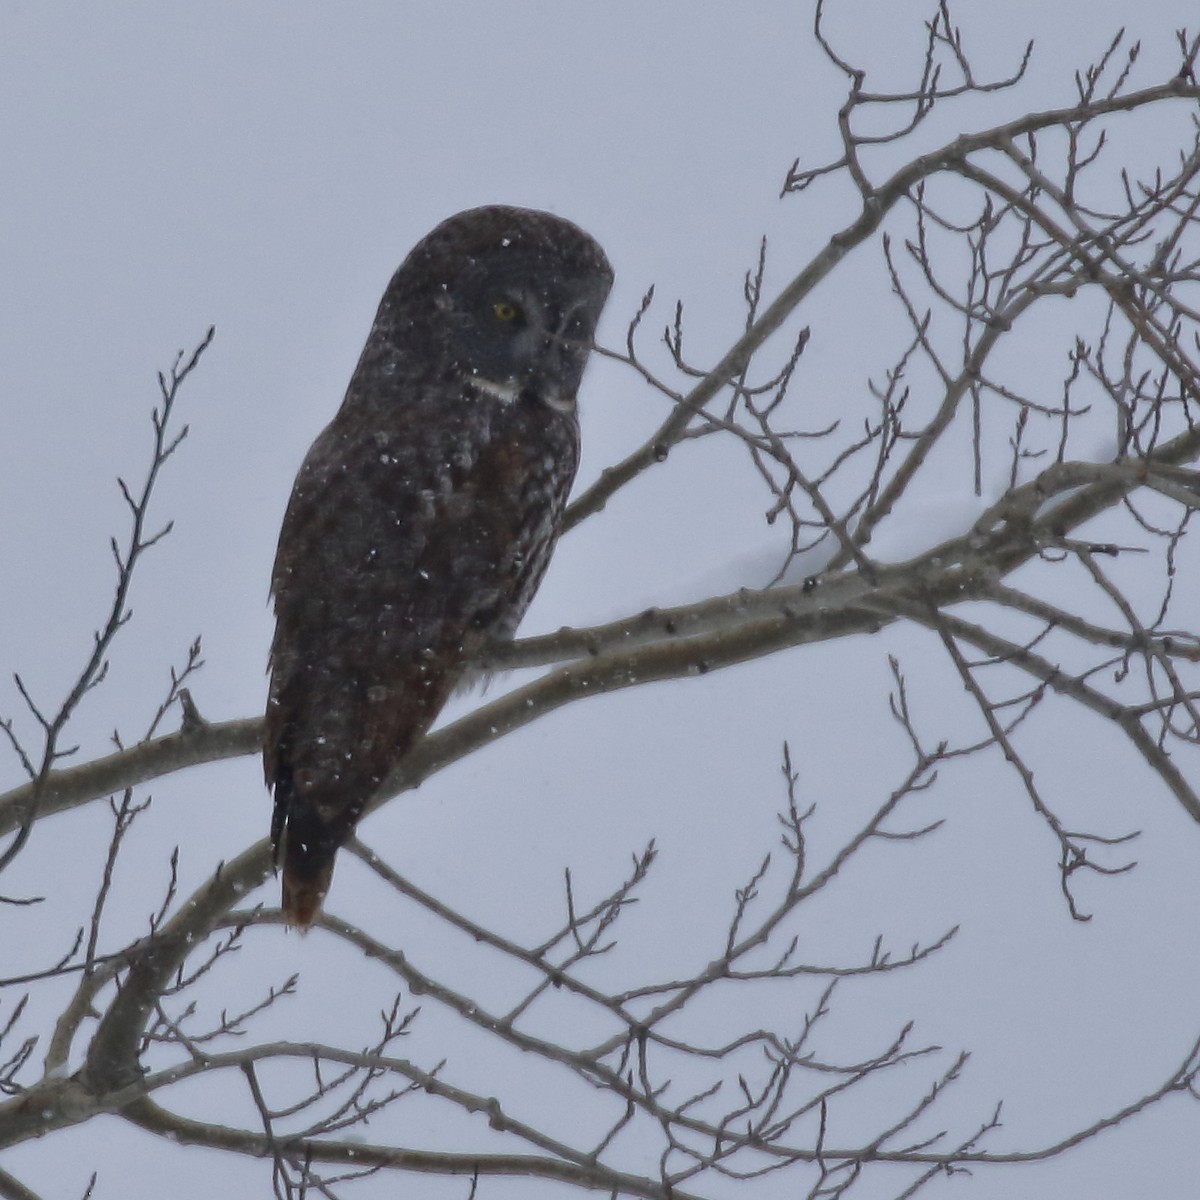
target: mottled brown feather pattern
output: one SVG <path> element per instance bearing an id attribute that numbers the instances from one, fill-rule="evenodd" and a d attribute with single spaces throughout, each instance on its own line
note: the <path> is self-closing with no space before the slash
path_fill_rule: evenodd
<path id="1" fill-rule="evenodd" d="M 452 217 L 419 244 L 392 279 L 340 411 L 313 445 L 297 478 L 283 524 L 272 582 L 277 624 L 272 653 L 263 767 L 276 798 L 272 834 L 284 870 L 283 907 L 292 924 L 309 925 L 329 886 L 334 856 L 380 785 L 433 722 L 470 661 L 488 640 L 513 633 L 547 567 L 578 461 L 578 425 L 572 404 L 612 273 L 599 247 L 578 228 L 548 214 L 493 206 Z M 509 297 L 519 306 L 521 324 L 496 319 L 492 301 Z"/>

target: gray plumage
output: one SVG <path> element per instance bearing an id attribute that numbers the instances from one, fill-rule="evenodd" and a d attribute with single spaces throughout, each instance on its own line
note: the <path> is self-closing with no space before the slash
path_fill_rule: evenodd
<path id="1" fill-rule="evenodd" d="M 271 652 L 263 768 L 276 802 L 271 834 L 283 869 L 283 908 L 290 922 L 305 928 L 314 920 L 329 885 L 334 857 L 374 793 L 434 720 L 463 672 L 487 641 L 513 633 L 546 570 L 578 462 L 579 433 L 574 401 L 613 273 L 600 247 L 578 227 L 547 213 L 492 205 L 447 219 L 417 245 L 393 275 L 339 412 L 310 449 L 297 477 L 281 532 L 272 581 L 277 626 Z"/>

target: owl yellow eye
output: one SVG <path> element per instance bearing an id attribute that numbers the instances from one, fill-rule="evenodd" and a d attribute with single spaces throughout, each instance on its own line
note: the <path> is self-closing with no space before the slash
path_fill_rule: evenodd
<path id="1" fill-rule="evenodd" d="M 501 321 L 506 322 L 511 322 L 516 320 L 520 315 L 520 310 L 517 305 L 507 301 L 499 301 L 492 304 L 492 311 L 495 317 Z"/>

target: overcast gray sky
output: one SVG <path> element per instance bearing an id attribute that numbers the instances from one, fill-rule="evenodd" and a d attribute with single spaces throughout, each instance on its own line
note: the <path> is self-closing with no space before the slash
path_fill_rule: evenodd
<path id="1" fill-rule="evenodd" d="M 265 593 L 279 522 L 302 453 L 338 405 L 386 280 L 412 244 L 448 213 L 496 201 L 549 209 L 580 224 L 603 244 L 618 274 L 599 340 L 616 346 L 645 289 L 657 285 L 656 328 L 683 298 L 693 360 L 713 363 L 741 331 L 741 280 L 765 232 L 772 238 L 768 288 L 777 288 L 845 217 L 837 197 L 778 199 L 789 164 L 834 153 L 839 80 L 811 46 L 809 5 L 783 2 L 435 3 L 64 3 L 0 0 L 0 502 L 0 713 L 20 715 L 11 670 L 51 699 L 77 668 L 110 594 L 109 534 L 123 527 L 115 474 L 137 480 L 147 453 L 156 372 L 215 323 L 217 338 L 181 401 L 192 434 L 163 482 L 158 511 L 176 530 L 146 563 L 110 681 L 79 717 L 83 753 L 103 753 L 114 725 L 130 736 L 145 722 L 192 637 L 203 634 L 207 664 L 193 691 L 204 715 L 217 721 L 261 712 L 270 622 Z M 814 958 L 863 953 L 878 930 L 906 946 L 962 921 L 965 933 L 937 965 L 861 989 L 845 1003 L 856 1021 L 882 1010 L 878 1038 L 914 1015 L 922 1038 L 975 1054 L 952 1108 L 969 1125 L 1006 1100 L 996 1148 L 1045 1143 L 1098 1116 L 1163 1077 L 1199 1030 L 1195 864 L 1200 835 L 1171 801 L 1105 745 L 1093 747 L 1091 773 L 1060 782 L 1094 793 L 1098 812 L 1145 829 L 1133 875 L 1085 885 L 1091 925 L 1072 924 L 1059 897 L 1053 850 L 998 760 L 992 787 L 950 772 L 913 818 L 952 817 L 935 839 L 881 855 L 811 933 Z M 879 751 L 899 745 L 887 712 L 888 653 L 920 655 L 921 646 L 895 637 L 814 646 L 704 681 L 644 688 L 570 708 L 445 773 L 364 825 L 364 835 L 417 881 L 478 912 L 503 911 L 516 929 L 558 903 L 564 864 L 595 894 L 618 879 L 631 852 L 657 836 L 665 866 L 644 900 L 655 916 L 639 954 L 681 955 L 697 913 L 719 913 L 776 838 L 780 743 L 789 738 L 831 839 L 896 779 L 879 771 Z M 762 523 L 763 495 L 740 459 L 703 447 L 687 448 L 563 543 L 524 630 L 536 633 L 765 582 L 780 534 Z M 971 3 L 956 12 L 983 66 L 1008 69 L 1029 36 L 1039 41 L 1023 108 L 1069 103 L 1072 70 L 1091 61 L 1123 23 L 1144 39 L 1148 62 L 1170 60 L 1174 28 L 1197 18 L 1194 0 Z M 936 1183 L 927 1195 L 1189 1198 L 1200 1176 L 1195 1107 L 1179 1103 L 1120 1130 L 1062 1162 Z M 216 1187 L 266 1189 L 262 1167 L 142 1142 L 112 1120 L 17 1149 L 4 1164 L 48 1197 L 81 1195 L 92 1169 L 101 1172 L 95 1196 L 211 1197 Z M 142 854 L 161 878 L 164 848 L 183 843 L 182 879 L 192 885 L 266 829 L 269 806 L 256 761 L 242 759 L 162 784 Z M 638 443 L 666 411 L 626 370 L 596 362 L 585 383 L 583 482 Z M 887 364 L 867 362 L 881 331 L 856 320 L 875 298 L 850 288 L 804 320 L 813 325 L 812 424 L 836 409 L 839 387 Z M 838 0 L 829 18 L 842 48 L 915 78 L 928 3 Z M 59 915 L 92 889 L 107 826 L 102 815 L 42 829 L 4 888 L 37 890 L 39 875 L 62 873 Z M 255 943 L 275 972 L 311 966 L 320 941 L 276 938 Z M 959 701 L 924 696 L 933 727 L 959 733 Z M 318 1012 L 279 1016 L 281 1034 L 321 1026 Z M 149 902 L 131 886 L 123 897 L 136 924 Z M 343 865 L 336 886 L 352 897 L 362 874 Z"/>

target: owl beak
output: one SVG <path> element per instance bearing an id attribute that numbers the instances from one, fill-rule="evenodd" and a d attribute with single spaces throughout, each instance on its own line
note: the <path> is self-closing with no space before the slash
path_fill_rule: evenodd
<path id="1" fill-rule="evenodd" d="M 529 387 L 535 398 L 553 410 L 560 412 L 573 412 L 576 406 L 576 398 L 588 352 L 577 343 L 561 337 L 549 337 L 546 341 Z"/>

